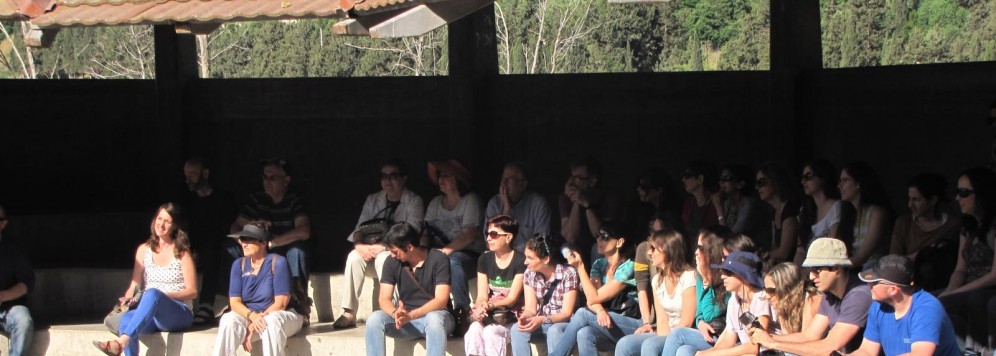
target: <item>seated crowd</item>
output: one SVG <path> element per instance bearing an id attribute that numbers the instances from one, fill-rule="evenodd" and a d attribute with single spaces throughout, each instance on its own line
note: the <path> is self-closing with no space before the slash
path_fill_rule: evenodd
<path id="1" fill-rule="evenodd" d="M 931 355 L 992 354 L 996 341 L 996 272 L 993 268 L 996 230 L 996 174 L 989 168 L 972 168 L 958 175 L 955 197 L 958 211 L 947 204 L 947 182 L 941 175 L 924 172 L 907 183 L 909 213 L 896 218 L 883 185 L 870 165 L 855 161 L 839 171 L 826 159 L 805 164 L 797 181 L 784 166 L 768 162 L 755 169 L 733 163 L 721 168 L 702 160 L 690 162 L 679 178 L 686 194 L 678 194 L 678 184 L 660 168 L 650 168 L 638 178 L 635 201 L 624 206 L 602 180 L 599 163 L 588 157 L 571 164 L 569 177 L 558 199 L 560 231 L 551 231 L 551 209 L 543 195 L 529 189 L 530 170 L 524 162 L 505 164 L 497 194 L 485 203 L 472 191 L 470 172 L 457 160 L 429 161 L 427 174 L 441 193 L 427 202 L 406 187 L 408 167 L 398 158 L 379 164 L 381 190 L 367 197 L 353 232 L 347 238 L 355 247 L 348 253 L 335 330 L 356 327 L 360 293 L 368 276 L 380 284 L 376 310 L 364 322 L 367 355 L 385 355 L 385 338 L 424 339 L 428 355 L 444 355 L 449 336 L 463 337 L 466 355 L 530 355 L 530 342 L 544 341 L 550 355 L 614 353 L 618 355 Z M 238 347 L 250 351 L 261 340 L 263 355 L 282 355 L 288 338 L 308 326 L 311 301 L 307 294 L 311 232 L 305 197 L 288 189 L 293 171 L 284 159 L 261 160 L 263 191 L 251 194 L 239 208 L 232 194 L 212 185 L 208 161 L 194 157 L 183 166 L 189 193 L 183 199 L 160 206 L 152 220 L 149 239 L 136 248 L 131 282 L 121 299 L 122 314 L 115 338 L 93 344 L 106 355 L 138 355 L 139 336 L 158 331 L 180 331 L 194 324 L 219 324 L 213 355 L 235 355 Z M 0 330 L 10 336 L 10 355 L 28 355 L 34 326 L 25 302 L 34 281 L 29 260 L 1 235 L 7 224 L 6 211 L 0 206 Z M 228 311 L 217 320 L 213 304 L 216 293 L 227 289 Z M 203 274 L 200 292 L 197 288 L 197 271 Z"/>

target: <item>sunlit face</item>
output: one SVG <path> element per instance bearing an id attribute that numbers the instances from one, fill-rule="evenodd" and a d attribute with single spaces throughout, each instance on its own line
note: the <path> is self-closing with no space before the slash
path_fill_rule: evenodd
<path id="1" fill-rule="evenodd" d="M 762 201 L 766 201 L 772 199 L 776 194 L 773 183 L 770 177 L 758 170 L 755 177 L 756 179 L 754 183 L 758 193 L 759 197 Z"/>
<path id="2" fill-rule="evenodd" d="M 925 216 L 932 213 L 934 206 L 937 202 L 937 197 L 927 200 L 916 187 L 908 187 L 908 207 L 910 210 L 913 217 Z"/>
<path id="3" fill-rule="evenodd" d="M 201 164 L 188 162 L 184 164 L 183 170 L 185 178 L 185 181 L 190 191 L 197 190 L 204 182 L 207 177 L 207 170 L 203 168 Z"/>
<path id="4" fill-rule="evenodd" d="M 803 189 L 804 193 L 808 196 L 812 196 L 822 191 L 823 187 L 823 183 L 822 179 L 816 176 L 814 171 L 808 166 L 804 168 L 802 177 L 801 182 Z"/>
<path id="5" fill-rule="evenodd" d="M 400 248 L 396 246 L 387 246 L 387 250 L 391 256 L 398 260 L 403 262 L 407 262 L 407 257 L 409 257 L 410 252 L 415 248 L 410 245 L 406 248 Z"/>
<path id="6" fill-rule="evenodd" d="M 596 242 L 598 251 L 602 254 L 608 256 L 614 254 L 617 250 L 617 246 L 619 243 L 619 239 L 609 236 L 611 237 L 606 238 L 598 237 Z M 605 233 L 600 231 L 600 235 Z"/>
<path id="7" fill-rule="evenodd" d="M 525 264 L 527 268 L 533 271 L 537 271 L 545 264 L 549 261 L 550 257 L 539 258 L 535 251 L 528 248 L 524 249 L 525 260 Z"/>
<path id="8" fill-rule="evenodd" d="M 659 268 L 664 268 L 667 263 L 667 257 L 662 247 L 657 246 L 653 243 L 649 243 L 647 251 L 647 256 L 653 266 Z"/>
<path id="9" fill-rule="evenodd" d="M 695 261 L 696 267 L 699 273 L 703 275 L 710 273 L 709 270 L 710 266 L 708 261 L 708 257 L 704 248 L 703 243 L 703 235 L 700 234 L 698 238 L 697 245 L 695 251 Z"/>
<path id="10" fill-rule="evenodd" d="M 876 301 L 883 302 L 890 300 L 890 294 L 897 286 L 886 283 L 878 282 L 868 282 L 871 292 L 872 299 Z"/>
<path id="11" fill-rule="evenodd" d="M 165 209 L 160 209 L 156 216 L 154 224 L 154 229 L 156 236 L 161 238 L 166 237 L 172 237 L 173 230 L 173 218 Z"/>
<path id="12" fill-rule="evenodd" d="M 960 195 L 956 195 L 955 198 L 959 206 L 962 213 L 968 215 L 974 215 L 976 210 L 976 194 L 974 194 L 974 188 L 971 183 L 968 177 L 963 175 L 958 180 L 957 187 L 959 191 L 966 190 L 973 192 L 973 193 L 964 198 Z"/>
<path id="13" fill-rule="evenodd" d="M 649 179 L 642 179 L 639 183 L 636 188 L 639 200 L 642 202 L 652 202 L 659 199 L 660 195 L 664 188 L 658 187 L 654 187 Z"/>
<path id="14" fill-rule="evenodd" d="M 269 195 L 274 196 L 285 194 L 291 178 L 287 175 L 283 169 L 275 165 L 268 165 L 263 168 L 263 175 L 262 175 L 264 191 Z"/>
<path id="15" fill-rule="evenodd" d="M 831 288 L 838 278 L 838 276 L 840 269 L 838 268 L 822 266 L 823 267 L 814 267 L 810 268 L 809 275 L 810 278 L 814 283 L 820 292 L 825 292 Z"/>
<path id="16" fill-rule="evenodd" d="M 386 165 L 380 169 L 380 181 L 381 187 L 388 195 L 396 195 L 401 193 L 405 187 L 406 177 L 402 175 L 397 167 L 389 165 Z"/>
<path id="17" fill-rule="evenodd" d="M 503 230 L 499 227 L 495 225 L 488 225 L 488 231 L 485 237 L 486 238 L 487 246 L 490 251 L 499 251 L 509 249 L 510 244 L 514 237 L 514 235 Z"/>
<path id="18" fill-rule="evenodd" d="M 265 254 L 265 243 L 261 241 L 251 238 L 244 237 L 240 237 L 238 240 L 243 252 L 243 256 L 257 256 L 261 253 Z"/>
<path id="19" fill-rule="evenodd" d="M 726 270 L 722 270 L 722 274 L 721 274 L 724 286 L 726 290 L 732 292 L 736 292 L 744 286 L 744 282 L 735 274 Z"/>
<path id="20" fill-rule="evenodd" d="M 719 180 L 720 190 L 725 194 L 732 194 L 738 190 L 737 181 L 737 177 L 733 176 L 732 171 L 724 169 L 721 173 Z"/>
<path id="21" fill-rule="evenodd" d="M 846 170 L 842 170 L 840 176 L 838 187 L 841 194 L 841 199 L 851 201 L 856 201 L 860 196 L 860 187 L 854 179 Z"/>
<path id="22" fill-rule="evenodd" d="M 771 276 L 765 276 L 764 281 L 764 287 L 770 303 L 775 308 L 780 300 L 780 297 L 778 297 L 777 292 L 772 292 L 777 290 L 777 285 Z"/>
<path id="23" fill-rule="evenodd" d="M 503 171 L 500 183 L 505 190 L 507 195 L 511 197 L 518 198 L 522 196 L 528 186 L 528 182 L 523 176 L 521 171 L 516 166 L 506 166 Z"/>
<path id="24" fill-rule="evenodd" d="M 577 167 L 573 167 L 571 170 L 570 182 L 577 187 L 582 191 L 586 191 L 594 186 L 597 178 L 590 175 L 587 167 L 583 166 L 579 166 Z"/>

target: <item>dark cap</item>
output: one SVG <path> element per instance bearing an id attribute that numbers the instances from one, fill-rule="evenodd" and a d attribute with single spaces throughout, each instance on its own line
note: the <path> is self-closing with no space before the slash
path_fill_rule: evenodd
<path id="1" fill-rule="evenodd" d="M 264 243 L 270 241 L 270 233 L 256 225 L 252 224 L 244 224 L 242 231 L 232 234 L 226 236 L 233 238 L 239 238 L 243 237 L 248 238 L 255 239 Z"/>
<path id="2" fill-rule="evenodd" d="M 754 253 L 739 251 L 732 251 L 726 258 L 722 264 L 711 264 L 711 268 L 722 269 L 733 273 L 745 282 L 756 287 L 760 288 L 764 287 L 763 277 L 761 275 L 763 264 L 760 258 Z"/>
<path id="3" fill-rule="evenodd" d="M 905 286 L 913 286 L 914 284 L 912 261 L 907 257 L 899 255 L 888 255 L 879 259 L 875 265 L 863 271 L 859 274 L 859 278 L 865 282 L 885 282 L 896 285 Z"/>

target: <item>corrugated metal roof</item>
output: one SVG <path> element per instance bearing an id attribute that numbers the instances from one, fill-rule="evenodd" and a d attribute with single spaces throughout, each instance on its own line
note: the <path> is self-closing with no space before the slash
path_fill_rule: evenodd
<path id="1" fill-rule="evenodd" d="M 0 20 L 4 20 L 18 18 L 18 14 L 16 6 L 12 0 L 0 0 Z"/>
<path id="2" fill-rule="evenodd" d="M 81 26 L 156 24 L 183 23 L 205 23 L 233 21 L 328 17 L 344 17 L 345 13 L 340 8 L 337 1 L 327 0 L 59 0 L 54 9 L 30 21 L 42 28 Z"/>
<path id="3" fill-rule="evenodd" d="M 417 4 L 425 3 L 425 0 L 366 0 L 356 3 L 353 7 L 354 10 L 362 12 L 376 11 L 380 11 L 403 7 L 411 7 Z"/>

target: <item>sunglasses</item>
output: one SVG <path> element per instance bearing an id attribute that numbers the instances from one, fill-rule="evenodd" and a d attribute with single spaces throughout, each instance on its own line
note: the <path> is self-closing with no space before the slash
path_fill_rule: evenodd
<path id="1" fill-rule="evenodd" d="M 769 184 L 770 180 L 766 178 L 760 178 L 755 181 L 755 186 L 758 188 L 763 187 Z"/>
<path id="2" fill-rule="evenodd" d="M 960 188 L 956 190 L 956 195 L 961 198 L 966 198 L 974 194 L 975 193 L 973 189 L 964 188 Z"/>
<path id="3" fill-rule="evenodd" d="M 820 266 L 818 267 L 811 267 L 810 269 L 810 273 L 814 274 L 818 274 L 825 271 L 830 271 L 834 269 L 834 267 L 828 266 Z"/>
<path id="4" fill-rule="evenodd" d="M 247 237 L 239 237 L 238 240 L 241 243 L 248 244 L 257 242 L 261 242 L 259 240 Z"/>
<path id="5" fill-rule="evenodd" d="M 719 181 L 722 182 L 731 182 L 735 180 L 735 177 L 730 175 L 723 175 L 719 176 Z"/>
<path id="6" fill-rule="evenodd" d="M 600 231 L 597 235 L 596 233 L 596 238 L 599 240 L 606 240 L 614 238 L 609 234 L 610 233 L 604 231 Z"/>
<path id="7" fill-rule="evenodd" d="M 801 176 L 802 180 L 807 181 L 809 181 L 815 178 L 817 178 L 816 177 L 815 173 L 811 171 L 812 172 L 807 172 L 805 173 Z"/>
<path id="8" fill-rule="evenodd" d="M 380 180 L 398 180 L 402 178 L 403 177 L 400 173 L 393 172 L 391 173 L 384 174 L 383 172 L 380 176 Z"/>
<path id="9" fill-rule="evenodd" d="M 764 288 L 764 289 L 766 293 L 769 297 L 771 296 L 775 296 L 776 294 L 776 288 L 766 288 L 768 287 Z"/>
<path id="10" fill-rule="evenodd" d="M 700 175 L 700 173 L 698 173 L 690 171 L 687 171 L 682 174 L 682 178 L 685 179 L 690 179 L 696 177 Z"/>
<path id="11" fill-rule="evenodd" d="M 506 236 L 511 234 L 509 233 L 500 233 L 496 231 L 489 231 L 486 235 L 487 238 L 490 239 L 496 239 L 502 236 Z"/>

